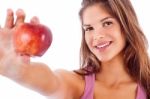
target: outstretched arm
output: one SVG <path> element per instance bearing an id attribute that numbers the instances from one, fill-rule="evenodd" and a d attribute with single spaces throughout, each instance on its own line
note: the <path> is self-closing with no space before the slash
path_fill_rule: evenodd
<path id="1" fill-rule="evenodd" d="M 51 71 L 49 67 L 45 64 L 41 63 L 30 62 L 30 57 L 26 56 L 22 56 L 15 52 L 13 47 L 12 40 L 13 31 L 21 24 L 23 24 L 25 19 L 25 13 L 20 8 L 16 13 L 16 17 L 17 15 L 16 21 L 14 18 L 14 14 L 12 10 L 10 8 L 7 12 L 7 15 L 5 24 L 3 28 L 0 28 L 0 74 L 9 78 L 19 83 L 24 86 L 28 87 L 34 90 L 38 91 L 43 94 L 49 95 L 59 89 L 59 80 L 55 73 Z M 35 17 L 31 19 L 31 23 L 34 24 L 38 24 L 39 22 L 39 20 Z"/>

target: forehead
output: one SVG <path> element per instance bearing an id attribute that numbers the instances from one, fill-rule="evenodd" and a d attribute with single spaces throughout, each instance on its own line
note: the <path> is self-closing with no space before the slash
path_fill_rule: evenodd
<path id="1" fill-rule="evenodd" d="M 98 21 L 107 17 L 112 17 L 111 13 L 110 15 L 109 13 L 105 8 L 105 7 L 99 4 L 96 4 L 88 7 L 84 10 L 82 18 L 83 24 L 92 24 Z"/>

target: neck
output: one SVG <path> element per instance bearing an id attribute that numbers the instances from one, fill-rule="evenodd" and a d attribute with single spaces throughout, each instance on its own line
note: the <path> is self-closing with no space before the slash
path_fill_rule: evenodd
<path id="1" fill-rule="evenodd" d="M 122 58 L 118 58 L 114 59 L 112 61 L 106 62 L 101 64 L 101 72 L 96 75 L 96 79 L 105 84 L 109 86 L 110 84 L 110 86 L 113 85 L 118 85 L 119 83 L 133 81 L 127 72 L 125 68 L 125 65 Z"/>

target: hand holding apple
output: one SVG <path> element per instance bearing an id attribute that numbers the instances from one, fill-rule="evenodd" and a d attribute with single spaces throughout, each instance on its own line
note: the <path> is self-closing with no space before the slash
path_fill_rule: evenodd
<path id="1" fill-rule="evenodd" d="M 16 29 L 16 31 L 14 33 L 13 38 L 14 40 L 13 41 L 16 52 L 17 52 L 23 55 L 36 56 L 42 56 L 47 50 L 50 46 L 52 42 L 52 34 L 51 30 L 47 27 L 41 24 L 33 24 L 29 23 L 25 23 L 21 25 Z"/>

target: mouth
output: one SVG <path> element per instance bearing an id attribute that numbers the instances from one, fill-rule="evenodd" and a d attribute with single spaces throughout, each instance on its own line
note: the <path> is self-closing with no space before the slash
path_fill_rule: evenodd
<path id="1" fill-rule="evenodd" d="M 112 44 L 112 41 L 105 41 L 107 42 L 103 42 L 96 45 L 95 48 L 99 50 L 99 51 L 103 51 L 107 48 Z"/>

